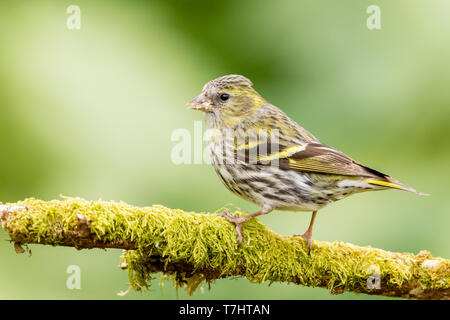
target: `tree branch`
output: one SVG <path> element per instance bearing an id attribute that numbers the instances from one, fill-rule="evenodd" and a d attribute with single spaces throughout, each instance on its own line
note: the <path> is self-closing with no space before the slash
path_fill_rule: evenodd
<path id="1" fill-rule="evenodd" d="M 107 248 L 125 249 L 121 259 L 120 267 L 128 269 L 131 287 L 137 290 L 149 288 L 153 274 L 160 272 L 173 278 L 177 286 L 184 286 L 190 295 L 204 282 L 210 283 L 216 279 L 234 276 L 242 276 L 253 282 L 261 283 L 265 281 L 294 283 L 306 286 L 328 288 L 334 295 L 346 291 L 377 295 L 418 299 L 450 299 L 450 260 L 434 257 L 425 250 L 416 255 L 408 253 L 395 253 L 369 247 L 361 247 L 346 243 L 336 242 L 331 243 L 315 241 L 309 256 L 304 239 L 281 236 L 271 231 L 255 219 L 246 222 L 243 229 L 244 239 L 241 246 L 237 247 L 235 228 L 224 219 L 213 214 L 202 214 L 156 206 L 139 208 L 120 202 L 88 201 L 78 198 L 65 198 L 61 200 L 45 201 L 29 199 L 15 203 L 0 205 L 0 221 L 3 228 L 9 235 L 17 252 L 24 252 L 22 244 L 42 244 L 56 246 L 71 246 L 78 249 Z"/>

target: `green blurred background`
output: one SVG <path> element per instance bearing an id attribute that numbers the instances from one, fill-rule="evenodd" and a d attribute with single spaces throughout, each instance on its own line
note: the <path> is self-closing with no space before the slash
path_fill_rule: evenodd
<path id="1" fill-rule="evenodd" d="M 313 239 L 348 242 L 396 251 L 418 252 L 425 248 L 434 255 L 450 258 L 450 198 L 448 194 L 450 182 L 450 35 L 450 1 L 363 1 L 359 0 L 285 1 L 105 1 L 15 1 L 0 2 L 0 202 L 13 202 L 29 197 L 56 199 L 61 194 L 95 200 L 122 200 L 135 205 L 162 204 L 169 207 L 213 212 L 228 204 L 251 212 L 257 208 L 228 192 L 209 165 L 176 165 L 171 162 L 172 132 L 179 128 L 193 129 L 195 120 L 202 120 L 201 113 L 187 110 L 186 102 L 199 93 L 204 83 L 223 74 L 238 73 L 249 77 L 261 94 L 322 140 L 367 165 L 390 174 L 406 184 L 432 195 L 426 198 L 397 190 L 360 194 L 327 207 L 318 214 Z M 118 269 L 120 250 L 84 250 L 31 245 L 32 255 L 16 255 L 3 229 L 0 236 L 0 298 L 113 299 L 172 299 L 177 297 L 170 281 L 161 289 L 156 279 L 150 292 L 116 296 L 117 292 L 128 289 L 128 272 Z M 191 299 L 375 299 L 369 296 L 349 294 L 330 296 L 327 290 L 283 284 L 251 284 L 245 279 L 226 279 L 215 282 L 210 291 L 196 292 Z M 310 213 L 275 212 L 258 219 L 283 236 L 303 232 L 308 225 Z M 366 26 L 367 7 L 372 4 L 380 5 L 382 30 L 369 31 Z M 81 269 L 81 290 L 67 290 L 66 267 L 77 264 Z M 71 3 L 81 7 L 81 30 L 68 30 L 66 9 Z M 181 289 L 178 297 L 187 298 L 187 294 Z"/>

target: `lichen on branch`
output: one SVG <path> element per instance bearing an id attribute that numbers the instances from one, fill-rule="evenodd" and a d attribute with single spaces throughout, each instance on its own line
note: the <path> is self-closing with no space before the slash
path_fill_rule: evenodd
<path id="1" fill-rule="evenodd" d="M 421 299 L 450 299 L 450 260 L 433 257 L 428 251 L 422 251 L 416 255 L 408 253 L 395 253 L 369 247 L 361 247 L 346 243 L 315 241 L 310 256 L 304 239 L 277 235 L 255 219 L 246 222 L 243 229 L 244 240 L 241 246 L 237 246 L 235 228 L 223 218 L 213 214 L 187 212 L 158 205 L 147 207 L 134 207 L 123 202 L 105 201 L 89 201 L 78 198 L 63 197 L 62 200 L 43 201 L 31 198 L 15 203 L 0 204 L 0 221 L 3 228 L 9 235 L 17 252 L 22 252 L 22 244 L 42 244 L 56 246 L 71 246 L 78 249 L 105 248 L 125 249 L 119 266 L 128 270 L 131 287 L 136 290 L 148 289 L 155 273 L 161 273 L 173 279 L 176 285 L 184 287 L 191 294 L 204 282 L 210 283 L 217 279 L 233 276 L 242 276 L 255 283 L 272 282 L 284 282 L 313 287 L 325 287 L 335 294 L 347 291 L 388 296 Z M 370 280 L 375 278 L 378 282 L 376 286 L 370 286 Z"/>

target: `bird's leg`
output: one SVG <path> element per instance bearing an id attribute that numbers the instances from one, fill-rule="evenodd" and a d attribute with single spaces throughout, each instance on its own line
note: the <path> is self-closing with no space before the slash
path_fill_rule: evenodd
<path id="1" fill-rule="evenodd" d="M 312 242 L 311 238 L 312 234 L 312 230 L 317 211 L 313 211 L 309 226 L 307 230 L 304 234 L 296 234 L 292 236 L 297 237 L 301 237 L 305 240 L 307 241 L 309 251 L 307 252 L 310 252 L 312 248 Z"/>
<path id="2" fill-rule="evenodd" d="M 242 224 L 247 221 L 257 216 L 264 214 L 270 213 L 272 210 L 272 208 L 267 208 L 263 207 L 260 211 L 241 217 L 237 214 L 233 216 L 234 215 L 230 214 L 228 210 L 226 210 L 220 214 L 218 215 L 223 217 L 226 219 L 230 222 L 235 224 L 237 233 L 238 234 L 237 239 L 238 245 L 239 247 L 241 243 L 243 238 L 242 233 Z"/>

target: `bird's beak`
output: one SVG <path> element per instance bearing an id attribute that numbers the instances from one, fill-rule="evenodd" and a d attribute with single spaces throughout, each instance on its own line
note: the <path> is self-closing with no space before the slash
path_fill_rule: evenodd
<path id="1" fill-rule="evenodd" d="M 216 107 L 215 106 L 208 97 L 206 97 L 205 93 L 202 92 L 202 93 L 193 99 L 189 102 L 188 103 L 190 109 L 203 111 L 206 112 L 212 112 L 212 109 Z"/>

